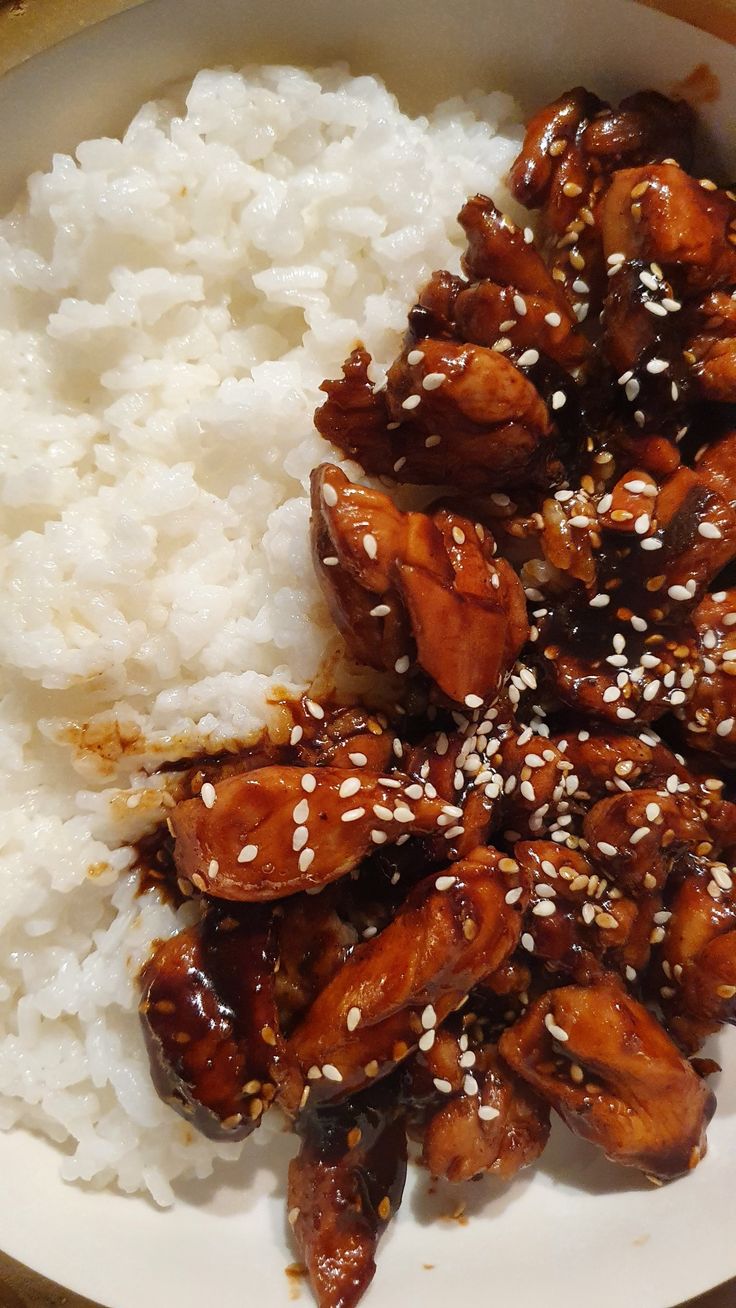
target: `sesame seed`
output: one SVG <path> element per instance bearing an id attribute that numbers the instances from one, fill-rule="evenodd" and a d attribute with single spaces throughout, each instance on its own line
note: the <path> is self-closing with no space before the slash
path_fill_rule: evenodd
<path id="1" fill-rule="evenodd" d="M 661 816 L 661 808 L 659 804 L 655 802 L 651 802 L 646 805 L 645 813 L 647 820 L 650 822 L 654 822 Z"/>
<path id="2" fill-rule="evenodd" d="M 375 536 L 370 533 L 366 533 L 362 539 L 363 548 L 368 557 L 373 561 L 377 555 L 377 541 Z"/>
<path id="3" fill-rule="evenodd" d="M 370 838 L 374 844 L 382 844 L 387 842 L 388 836 L 386 832 L 378 829 L 372 829 L 370 833 Z"/>
<path id="4" fill-rule="evenodd" d="M 524 889 L 520 886 L 507 892 L 505 896 L 505 903 L 508 905 L 512 905 L 518 902 L 521 897 Z"/>
<path id="5" fill-rule="evenodd" d="M 646 363 L 646 371 L 653 375 L 657 375 L 666 371 L 669 366 L 668 362 L 660 358 L 652 358 Z"/>
<path id="6" fill-rule="evenodd" d="M 734 717 L 729 717 L 722 720 L 716 727 L 716 734 L 720 737 L 725 737 L 729 735 L 733 729 L 734 725 Z"/>
<path id="7" fill-rule="evenodd" d="M 681 602 L 689 601 L 692 597 L 690 591 L 684 586 L 677 584 L 669 587 L 667 593 L 669 597 L 676 601 Z"/>
<path id="8" fill-rule="evenodd" d="M 593 597 L 589 602 L 589 607 L 600 608 L 608 606 L 610 602 L 610 597 L 606 594 L 600 593 Z"/>
<path id="9" fill-rule="evenodd" d="M 435 886 L 438 891 L 443 892 L 451 888 L 456 883 L 457 877 L 450 875 L 444 875 L 437 878 L 435 882 Z"/>
<path id="10" fill-rule="evenodd" d="M 483 703 L 482 697 L 476 694 L 469 693 L 464 697 L 464 702 L 467 707 L 473 709 L 480 708 Z"/>
<path id="11" fill-rule="evenodd" d="M 452 1090 L 452 1086 L 450 1082 L 443 1078 L 434 1078 L 433 1083 L 435 1087 L 440 1093 L 449 1094 Z"/>
<path id="12" fill-rule="evenodd" d="M 299 725 L 297 725 L 292 728 L 290 735 L 290 745 L 294 746 L 299 743 L 303 735 L 303 728 Z"/>
<path id="13" fill-rule="evenodd" d="M 524 933 L 521 937 L 520 942 L 523 948 L 528 952 L 534 952 L 534 941 L 533 936 L 529 933 Z"/>
<path id="14" fill-rule="evenodd" d="M 214 805 L 216 801 L 216 793 L 215 788 L 210 782 L 206 782 L 201 786 L 200 796 L 206 808 L 211 809 Z"/>
<path id="15" fill-rule="evenodd" d="M 544 321 L 549 325 L 553 327 L 557 327 L 561 325 L 562 319 L 560 314 L 553 311 L 544 315 Z"/>
<path id="16" fill-rule="evenodd" d="M 518 366 L 521 367 L 534 366 L 539 360 L 539 352 L 535 349 L 528 349 L 518 358 Z"/>
<path id="17" fill-rule="evenodd" d="M 617 853 L 616 847 L 608 842 L 602 841 L 597 842 L 597 847 L 600 852 L 606 856 L 611 857 L 615 857 Z"/>
<path id="18" fill-rule="evenodd" d="M 490 1105 L 481 1105 L 478 1109 L 478 1115 L 481 1120 L 488 1121 L 494 1120 L 500 1116 L 500 1110 Z"/>
<path id="19" fill-rule="evenodd" d="M 318 720 L 322 720 L 325 715 L 324 709 L 317 703 L 310 699 L 308 699 L 304 702 L 306 707 L 311 716 Z"/>
<path id="20" fill-rule="evenodd" d="M 422 382 L 422 386 L 425 391 L 431 391 L 437 389 L 444 384 L 447 379 L 446 374 L 438 372 L 427 373 Z"/>
<path id="21" fill-rule="evenodd" d="M 321 560 L 323 565 L 329 567 L 337 566 L 339 562 L 337 556 L 329 556 L 325 557 Z"/>
<path id="22" fill-rule="evenodd" d="M 581 915 L 586 925 L 591 925 L 595 917 L 595 909 L 593 904 L 587 902 L 582 906 Z"/>
<path id="23" fill-rule="evenodd" d="M 355 1030 L 361 1021 L 362 1016 L 362 1012 L 360 1008 L 353 1006 L 350 1009 L 347 1015 L 346 1023 L 347 1029 L 351 1032 Z"/>
<path id="24" fill-rule="evenodd" d="M 625 391 L 627 399 L 632 402 L 638 397 L 640 390 L 640 384 L 636 378 L 631 378 L 626 384 Z"/>
<path id="25" fill-rule="evenodd" d="M 315 856 L 315 851 L 311 848 L 305 848 L 300 852 L 298 863 L 298 868 L 300 872 L 305 873 L 308 869 L 313 861 Z"/>
<path id="26" fill-rule="evenodd" d="M 407 355 L 407 362 L 410 366 L 414 366 L 422 362 L 425 356 L 423 351 L 417 349 L 413 349 Z"/>
<path id="27" fill-rule="evenodd" d="M 367 765 L 368 761 L 367 755 L 361 752 L 355 752 L 348 755 L 349 760 L 354 766 L 363 767 Z"/>
<path id="28" fill-rule="evenodd" d="M 334 1065 L 329 1063 L 322 1066 L 322 1075 L 327 1079 L 334 1082 L 341 1082 L 343 1079 L 342 1075 Z"/>
<path id="29" fill-rule="evenodd" d="M 634 529 L 637 534 L 642 535 L 648 531 L 651 521 L 650 516 L 646 514 L 642 514 L 634 520 Z"/>
<path id="30" fill-rule="evenodd" d="M 710 539 L 722 539 L 722 533 L 715 524 L 708 522 L 701 522 L 697 527 L 698 532 L 703 538 Z"/>
<path id="31" fill-rule="evenodd" d="M 410 394 L 402 403 L 402 409 L 409 411 L 416 409 L 421 402 L 421 396 L 417 394 Z"/>
<path id="32" fill-rule="evenodd" d="M 253 844 L 249 844 L 242 847 L 237 857 L 238 863 L 244 864 L 252 862 L 258 856 L 258 846 Z"/>
<path id="33" fill-rule="evenodd" d="M 386 604 L 379 604 L 370 611 L 370 616 L 378 618 L 387 616 L 390 614 L 391 610 L 390 606 Z"/>
<path id="34" fill-rule="evenodd" d="M 295 852 L 299 852 L 307 843 L 309 836 L 308 830 L 306 826 L 300 826 L 295 829 L 292 839 L 292 847 Z"/>
<path id="35" fill-rule="evenodd" d="M 527 307 L 526 302 L 522 296 L 516 293 L 513 298 L 514 309 L 519 316 L 526 316 L 527 312 Z"/>
<path id="36" fill-rule="evenodd" d="M 667 309 L 662 305 L 655 301 L 649 300 L 644 300 L 644 308 L 654 315 L 662 317 L 667 316 Z"/>
<path id="37" fill-rule="evenodd" d="M 338 501 L 338 495 L 336 490 L 330 483 L 324 483 L 322 490 L 323 501 L 330 507 L 334 507 Z"/>
<path id="38" fill-rule="evenodd" d="M 553 1038 L 563 1043 L 569 1041 L 569 1035 L 565 1030 L 555 1023 L 552 1013 L 547 1013 L 545 1017 L 545 1026 Z"/>
<path id="39" fill-rule="evenodd" d="M 596 926 L 604 930 L 610 930 L 618 928 L 618 923 L 615 917 L 611 914 L 603 912 L 605 913 L 599 913 L 595 919 Z"/>
<path id="40" fill-rule="evenodd" d="M 359 778 L 355 777 L 349 777 L 341 783 L 338 793 L 340 798 L 348 798 L 357 793 L 361 787 L 361 782 Z"/>
<path id="41" fill-rule="evenodd" d="M 466 1094 L 470 1096 L 474 1096 L 478 1094 L 479 1090 L 479 1086 L 477 1080 L 471 1075 L 469 1074 L 465 1076 L 463 1083 L 463 1089 Z"/>
<path id="42" fill-rule="evenodd" d="M 358 820 L 364 816 L 366 812 L 365 807 L 357 807 L 344 811 L 341 815 L 341 821 L 344 823 L 350 823 Z"/>
<path id="43" fill-rule="evenodd" d="M 402 804 L 397 804 L 392 816 L 395 821 L 406 824 L 415 821 L 415 816 L 411 809 L 406 805 Z"/>
<path id="44" fill-rule="evenodd" d="M 630 837 L 630 844 L 633 845 L 637 844 L 649 834 L 651 829 L 647 826 L 637 827 Z"/>
<path id="45" fill-rule="evenodd" d="M 408 671 L 410 664 L 410 659 L 408 655 L 401 655 L 396 661 L 394 665 L 395 671 L 399 674 L 404 674 Z"/>
<path id="46" fill-rule="evenodd" d="M 662 543 L 660 540 L 653 538 L 649 538 L 641 542 L 641 548 L 645 550 L 652 551 L 658 550 L 662 548 Z"/>
<path id="47" fill-rule="evenodd" d="M 553 915 L 556 910 L 554 902 L 547 899 L 545 899 L 533 906 L 532 913 L 538 917 L 548 917 Z"/>
<path id="48" fill-rule="evenodd" d="M 669 297 L 664 297 L 662 300 L 662 306 L 666 311 L 671 313 L 679 311 L 682 307 L 681 303 Z"/>
<path id="49" fill-rule="evenodd" d="M 419 1049 L 423 1052 L 429 1051 L 434 1045 L 436 1038 L 436 1032 L 433 1028 L 425 1031 L 419 1039 L 418 1044 Z"/>
<path id="50" fill-rule="evenodd" d="M 307 799 L 301 799 L 294 808 L 292 814 L 294 822 L 300 825 L 307 821 L 309 814 L 309 805 Z"/>

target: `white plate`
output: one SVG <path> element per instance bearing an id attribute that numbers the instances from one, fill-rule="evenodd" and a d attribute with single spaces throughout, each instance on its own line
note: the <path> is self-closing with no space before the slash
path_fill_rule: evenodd
<path id="1" fill-rule="evenodd" d="M 29 62 L 0 81 L 0 200 L 10 202 L 22 176 L 83 137 L 118 131 L 139 104 L 168 81 L 206 64 L 261 59 L 311 63 L 347 58 L 355 71 L 380 73 L 412 111 L 475 85 L 509 88 L 529 107 L 581 80 L 603 95 L 619 95 L 650 85 L 665 90 L 703 61 L 722 79 L 723 95 L 708 117 L 715 141 L 733 159 L 736 116 L 736 51 L 693 29 L 619 0 L 427 0 L 267 0 L 152 0 Z M 509 1187 L 480 1183 L 464 1190 L 470 1223 L 430 1220 L 457 1203 L 457 1192 L 428 1197 L 426 1176 L 413 1176 L 399 1220 L 381 1248 L 377 1278 L 365 1307 L 402 1308 L 412 1293 L 434 1308 L 470 1297 L 506 1308 L 588 1308 L 667 1308 L 736 1274 L 736 1247 L 728 1232 L 733 1194 L 732 1161 L 736 1155 L 736 1039 L 731 1033 L 719 1046 L 725 1067 L 707 1160 L 685 1181 L 656 1190 L 558 1130 L 539 1167 Z M 283 1192 L 289 1137 L 253 1137 L 238 1168 L 221 1168 L 215 1181 L 191 1187 L 175 1208 L 164 1214 L 143 1200 L 67 1187 L 58 1180 L 58 1155 L 50 1145 L 21 1133 L 0 1137 L 0 1241 L 8 1253 L 61 1283 L 112 1308 L 256 1308 L 287 1308 L 292 1293 L 283 1268 L 295 1256 L 286 1239 Z"/>

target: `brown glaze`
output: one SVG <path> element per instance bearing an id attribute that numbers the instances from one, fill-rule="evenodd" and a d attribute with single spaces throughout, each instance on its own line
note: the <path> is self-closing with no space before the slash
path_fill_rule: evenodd
<path id="1" fill-rule="evenodd" d="M 381 1235 L 400 1205 L 406 1174 L 406 1135 L 402 1109 L 394 1098 L 381 1090 L 367 1093 L 341 1106 L 304 1114 L 297 1127 L 302 1140 L 299 1153 L 289 1166 L 287 1209 L 294 1236 L 309 1273 L 320 1308 L 354 1308 L 375 1274 L 375 1250 Z"/>
<path id="2" fill-rule="evenodd" d="M 509 1065 L 552 1105 L 572 1130 L 601 1147 L 609 1158 L 662 1179 L 672 1179 L 693 1168 L 705 1152 L 705 1129 L 715 1109 L 715 1099 L 649 1012 L 629 996 L 617 979 L 605 978 L 589 987 L 564 987 L 542 996 L 500 1040 L 500 1052 Z"/>

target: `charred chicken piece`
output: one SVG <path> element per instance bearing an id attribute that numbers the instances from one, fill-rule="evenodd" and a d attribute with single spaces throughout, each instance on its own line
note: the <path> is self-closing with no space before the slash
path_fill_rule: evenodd
<path id="1" fill-rule="evenodd" d="M 516 862 L 491 849 L 479 848 L 472 856 L 421 882 L 410 894 L 392 921 L 379 935 L 355 947 L 348 961 L 320 994 L 291 1038 L 290 1047 L 311 1088 L 310 1102 L 344 1098 L 394 1069 L 413 1049 L 429 1042 L 429 1035 L 462 1000 L 477 981 L 500 966 L 517 944 L 525 897 Z M 520 886 L 521 894 L 508 904 L 507 895 Z"/>
<path id="2" fill-rule="evenodd" d="M 375 1274 L 375 1252 L 381 1234 L 401 1203 L 406 1173 L 406 1134 L 402 1109 L 383 1092 L 371 1092 L 341 1106 L 303 1114 L 296 1127 L 301 1137 L 300 1151 L 290 1164 L 288 1183 L 289 1222 L 306 1267 L 319 1308 L 354 1308 Z"/>
<path id="3" fill-rule="evenodd" d="M 302 1093 L 299 1078 L 289 1066 L 279 1030 L 274 995 L 275 944 L 271 910 L 256 906 L 245 917 L 210 909 L 202 923 L 188 929 L 159 945 L 141 973 L 142 998 L 140 1010 L 154 1084 L 161 1098 L 210 1139 L 241 1140 L 255 1130 L 278 1090 L 283 1091 L 287 1105 L 294 1107 Z"/>
<path id="4" fill-rule="evenodd" d="M 692 1169 L 706 1152 L 705 1130 L 716 1106 L 714 1097 L 652 1015 L 629 995 L 617 979 L 608 977 L 588 987 L 570 986 L 551 991 L 539 998 L 502 1037 L 498 1049 L 507 1063 L 556 1109 L 571 1130 L 601 1147 L 610 1160 L 638 1168 L 660 1180 L 672 1180 Z"/>
<path id="5" fill-rule="evenodd" d="M 443 812 L 442 800 L 429 798 L 425 791 L 415 798 L 415 784 L 404 773 L 382 778 L 362 767 L 351 770 L 323 766 L 310 771 L 289 766 L 264 768 L 218 783 L 210 808 L 198 798 L 179 804 L 172 811 L 169 820 L 175 840 L 174 855 L 179 877 L 215 898 L 238 901 L 273 900 L 332 882 L 355 868 L 378 840 L 395 841 L 409 832 L 433 832 Z"/>
<path id="6" fill-rule="evenodd" d="M 421 1162 L 432 1174 L 458 1184 L 486 1173 L 508 1181 L 538 1158 L 546 1144 L 550 1128 L 548 1107 L 501 1062 L 494 1046 L 463 1031 L 463 1023 L 454 1022 L 454 1030 L 441 1029 L 429 1051 L 417 1054 L 411 1069 L 410 1099 L 419 1108 L 418 1123 L 422 1147 Z"/>
<path id="7" fill-rule="evenodd" d="M 312 542 L 316 569 L 332 616 L 354 656 L 373 667 L 405 674 L 415 662 L 449 700 L 475 708 L 495 696 L 528 633 L 524 595 L 513 569 L 504 560 L 493 559 L 494 543 L 488 532 L 460 515 L 441 509 L 432 514 L 400 512 L 384 494 L 351 484 L 335 466 L 323 465 L 312 474 Z"/>

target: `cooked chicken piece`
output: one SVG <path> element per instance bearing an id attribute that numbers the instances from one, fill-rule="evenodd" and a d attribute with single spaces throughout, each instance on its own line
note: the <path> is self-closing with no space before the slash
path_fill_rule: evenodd
<path id="1" fill-rule="evenodd" d="M 724 864 L 691 857 L 685 861 L 686 872 L 673 898 L 659 934 L 662 938 L 656 951 L 659 964 L 656 997 L 664 1012 L 666 1024 L 675 1039 L 690 1053 L 696 1052 L 706 1038 L 724 1022 L 736 1024 L 736 894 L 731 870 Z"/>
<path id="2" fill-rule="evenodd" d="M 311 1101 L 346 1097 L 391 1070 L 415 1048 L 431 1048 L 432 1033 L 478 980 L 498 968 L 517 945 L 525 897 L 516 862 L 492 849 L 478 848 L 472 856 L 421 882 L 411 893 L 390 924 L 379 935 L 357 946 L 341 970 L 320 994 L 291 1038 L 290 1048 L 311 1086 Z M 521 893 L 507 904 L 507 895 L 520 888 Z"/>
<path id="3" fill-rule="evenodd" d="M 555 455 L 552 424 L 546 406 L 533 382 L 500 351 L 473 344 L 423 338 L 405 349 L 389 370 L 386 396 L 391 419 L 399 424 L 396 437 L 398 453 L 408 461 L 400 468 L 401 480 L 450 484 L 473 491 L 501 489 L 511 485 L 522 485 L 530 479 L 550 478 Z"/>
<path id="4" fill-rule="evenodd" d="M 675 102 L 654 92 L 643 92 L 624 100 L 616 111 L 579 86 L 537 113 L 529 123 L 522 150 L 510 173 L 513 195 L 529 208 L 542 208 L 542 233 L 553 277 L 567 293 L 579 320 L 594 323 L 607 287 L 607 267 L 604 260 L 600 229 L 600 204 L 612 179 L 624 165 L 641 164 L 670 156 L 681 157 L 687 166 L 692 149 L 694 114 L 684 102 Z"/>
<path id="5" fill-rule="evenodd" d="M 673 859 L 686 851 L 708 856 L 714 849 L 714 835 L 708 824 L 706 811 L 687 795 L 645 788 L 602 800 L 590 809 L 584 820 L 584 832 L 590 848 L 590 857 L 610 883 L 627 890 L 636 898 L 662 888 L 666 882 Z"/>
<path id="6" fill-rule="evenodd" d="M 354 706 L 349 708 L 324 709 L 324 717 L 316 720 L 306 707 L 302 718 L 310 727 L 309 736 L 304 732 L 294 750 L 299 764 L 311 766 L 328 764 L 339 768 L 359 767 L 383 774 L 390 768 L 393 759 L 393 733 L 385 720 L 379 722 L 376 715 L 361 707 Z"/>
<path id="7" fill-rule="evenodd" d="M 572 371 L 589 359 L 590 346 L 580 331 L 565 294 L 553 279 L 530 237 L 530 232 L 519 229 L 487 197 L 478 195 L 466 203 L 459 215 L 459 221 L 468 236 L 468 249 L 463 259 L 463 269 L 473 284 L 457 292 L 453 309 L 457 337 L 488 347 L 507 339 L 514 350 L 532 349 L 548 356 L 565 369 Z"/>
<path id="8" fill-rule="evenodd" d="M 731 431 L 704 446 L 695 459 L 698 477 L 713 490 L 729 503 L 732 508 L 736 508 L 736 431 Z"/>
<path id="9" fill-rule="evenodd" d="M 274 996 L 275 942 L 270 909 L 255 906 L 245 915 L 211 909 L 203 921 L 159 945 L 141 973 L 142 998 L 140 1010 L 154 1084 L 161 1098 L 206 1136 L 213 1139 L 240 1140 L 260 1125 L 263 1113 L 280 1088 L 288 1105 L 295 1108 L 301 1094 L 301 1080 L 287 1061 L 279 1029 Z"/>
<path id="10" fill-rule="evenodd" d="M 455 319 L 455 303 L 460 292 L 467 289 L 469 283 L 463 278 L 455 276 L 446 270 L 437 270 L 432 275 L 429 281 L 421 290 L 417 302 L 409 312 L 409 327 L 412 334 L 416 339 L 429 337 L 436 338 L 457 338 L 458 334 Z"/>
<path id="11" fill-rule="evenodd" d="M 636 1167 L 662 1180 L 672 1180 L 694 1167 L 706 1151 L 705 1129 L 715 1109 L 715 1098 L 649 1012 L 629 996 L 617 978 L 608 977 L 588 987 L 570 986 L 548 992 L 532 1004 L 525 1014 L 500 1038 L 499 1051 L 508 1064 L 554 1107 L 571 1130 L 601 1147 L 610 1160 Z"/>
<path id="12" fill-rule="evenodd" d="M 601 960 L 609 950 L 620 949 L 626 945 L 637 918 L 638 908 L 633 900 L 623 897 L 619 888 L 597 872 L 591 862 L 579 852 L 563 847 L 552 841 L 539 840 L 531 842 L 516 842 L 513 855 L 533 886 L 523 928 L 533 941 L 533 956 L 554 965 L 555 969 L 574 969 L 583 950 Z"/>
<path id="13" fill-rule="evenodd" d="M 403 763 L 408 773 L 431 785 L 446 802 L 447 825 L 432 841 L 432 852 L 440 860 L 446 857 L 448 834 L 460 823 L 463 829 L 452 834 L 453 847 L 462 858 L 487 841 L 497 808 L 502 779 L 489 759 L 499 744 L 497 738 L 482 734 L 469 735 L 457 732 L 436 732 L 405 752 Z M 485 724 L 489 729 L 500 730 L 495 722 Z"/>
<path id="14" fill-rule="evenodd" d="M 459 1030 L 442 1029 L 429 1052 L 417 1054 L 412 1069 L 411 1098 L 422 1107 L 420 1136 L 422 1143 L 421 1163 L 435 1176 L 459 1183 L 487 1173 L 508 1180 L 538 1159 L 546 1144 L 550 1128 L 548 1107 L 501 1062 L 493 1045 L 475 1040 Z"/>
<path id="15" fill-rule="evenodd" d="M 600 219 L 605 257 L 621 253 L 627 262 L 655 263 L 668 275 L 676 270 L 679 290 L 690 294 L 703 290 L 707 292 L 736 283 L 736 249 L 729 237 L 731 224 L 736 217 L 736 202 L 710 184 L 705 186 L 674 163 L 658 163 L 616 172 L 601 204 Z"/>
<path id="16" fill-rule="evenodd" d="M 434 832 L 445 811 L 443 800 L 416 793 L 417 785 L 403 773 L 382 778 L 364 768 L 342 769 L 325 766 L 309 770 L 289 766 L 269 767 L 231 778 L 216 786 L 209 808 L 200 798 L 176 805 L 168 820 L 175 839 L 174 854 L 179 877 L 217 899 L 244 901 L 271 900 L 327 884 L 354 869 L 375 844 L 398 840 L 401 835 Z"/>
<path id="17" fill-rule="evenodd" d="M 303 1114 L 297 1128 L 302 1138 L 301 1149 L 289 1166 L 287 1211 L 297 1245 L 306 1266 L 319 1308 L 354 1308 L 375 1274 L 375 1252 L 381 1234 L 401 1203 L 406 1173 L 406 1136 L 403 1112 L 387 1095 L 364 1095 L 342 1106 Z"/>
<path id="18" fill-rule="evenodd" d="M 685 361 L 690 364 L 699 395 L 708 400 L 732 404 L 736 399 L 736 304 L 733 291 L 711 291 L 694 311 L 694 331 L 686 342 Z M 736 229 L 731 228 L 728 236 L 733 236 Z"/>
<path id="19" fill-rule="evenodd" d="M 321 434 L 374 475 L 398 476 L 405 483 L 452 485 L 474 491 L 490 490 L 558 474 L 551 422 L 544 402 L 533 383 L 499 351 L 447 340 L 422 338 L 391 367 L 388 389 L 375 394 L 367 373 L 370 358 L 363 349 L 354 351 L 344 367 L 342 380 L 322 384 L 329 398 L 315 414 L 315 423 Z M 406 355 L 422 355 L 419 364 L 408 364 Z"/>
<path id="20" fill-rule="evenodd" d="M 736 763 L 736 589 L 731 589 L 706 596 L 695 611 L 694 622 L 699 638 L 703 670 L 696 682 L 691 699 L 676 712 L 684 724 L 689 747 L 713 752 L 725 762 Z"/>
<path id="21" fill-rule="evenodd" d="M 351 484 L 335 466 L 323 465 L 312 474 L 312 543 L 316 569 L 334 621 L 355 657 L 372 666 L 405 674 L 415 662 L 451 701 L 474 708 L 495 697 L 528 632 L 524 592 L 512 568 L 503 560 L 495 560 L 493 538 L 478 524 L 442 508 L 432 514 L 400 512 L 383 493 Z"/>

